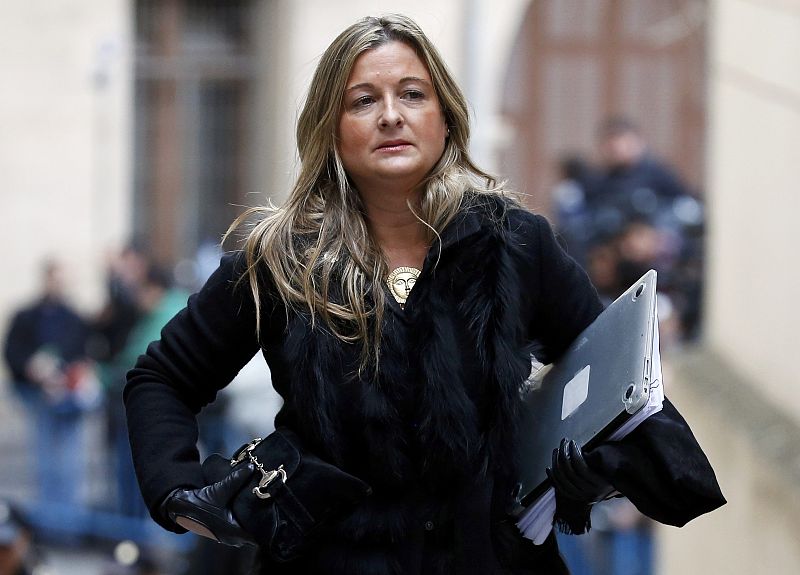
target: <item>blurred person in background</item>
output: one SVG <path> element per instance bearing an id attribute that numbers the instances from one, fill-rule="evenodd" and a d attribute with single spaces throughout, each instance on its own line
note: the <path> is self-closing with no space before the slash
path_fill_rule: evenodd
<path id="1" fill-rule="evenodd" d="M 619 273 L 620 257 L 615 241 L 605 241 L 590 245 L 587 251 L 586 271 L 598 291 L 598 295 L 605 306 L 610 305 L 623 291 Z"/>
<path id="2" fill-rule="evenodd" d="M 683 339 L 693 339 L 699 331 L 702 255 L 703 205 L 687 185 L 671 167 L 651 153 L 639 127 L 630 118 L 614 117 L 603 123 L 599 130 L 600 174 L 587 195 L 591 244 L 615 244 L 619 254 L 619 294 L 651 267 L 658 271 L 659 291 L 670 298 L 681 328 Z"/>
<path id="3" fill-rule="evenodd" d="M 161 329 L 172 316 L 185 306 L 188 294 L 182 290 L 174 287 L 168 272 L 141 251 L 123 253 L 115 268 L 119 279 L 119 291 L 127 294 L 136 310 L 136 319 L 126 335 L 124 344 L 111 360 L 105 363 L 102 370 L 104 383 L 108 396 L 108 431 L 116 464 L 117 510 L 126 516 L 143 518 L 147 513 L 137 485 L 132 463 L 122 396 L 126 372 L 146 349 L 148 344 L 159 336 Z"/>
<path id="4" fill-rule="evenodd" d="M 634 219 L 645 220 L 660 228 L 667 229 L 677 226 L 673 208 L 675 202 L 690 195 L 688 187 L 673 170 L 651 153 L 639 128 L 632 120 L 622 117 L 614 117 L 603 123 L 599 130 L 600 175 L 587 198 L 592 212 L 594 233 L 606 237 L 619 233 L 624 225 Z"/>
<path id="5" fill-rule="evenodd" d="M 553 196 L 558 237 L 564 248 L 582 267 L 586 267 L 592 239 L 592 229 L 589 208 L 588 194 L 595 188 L 599 174 L 597 169 L 579 154 L 566 154 L 558 161 L 558 180 L 553 190 Z"/>
<path id="6" fill-rule="evenodd" d="M 83 505 L 81 497 L 86 475 L 87 451 L 84 425 L 86 413 L 98 407 L 103 399 L 93 363 L 88 359 L 87 346 L 90 330 L 85 320 L 66 302 L 64 270 L 56 260 L 47 260 L 42 267 L 42 293 L 34 303 L 21 309 L 13 316 L 5 341 L 5 356 L 16 390 L 31 414 L 34 461 L 36 466 L 36 512 L 30 517 L 55 538 L 80 531 L 80 526 L 73 516 Z"/>
<path id="7" fill-rule="evenodd" d="M 137 293 L 144 280 L 149 263 L 146 253 L 138 244 L 132 242 L 120 250 L 109 253 L 106 266 L 106 301 L 91 323 L 92 332 L 89 350 L 97 362 L 101 383 L 108 399 L 104 404 L 105 439 L 110 458 L 115 464 L 114 481 L 107 482 L 111 488 L 113 500 L 109 502 L 113 511 L 127 515 L 142 516 L 142 507 L 132 480 L 131 463 L 121 464 L 122 458 L 130 459 L 121 398 L 125 369 L 118 362 L 119 355 L 125 348 L 131 331 L 139 320 L 142 314 L 137 298 Z"/>
<path id="8" fill-rule="evenodd" d="M 659 290 L 673 313 L 673 324 L 677 326 L 678 339 L 694 339 L 699 332 L 702 285 L 704 209 L 702 203 L 673 169 L 652 154 L 638 126 L 627 117 L 613 117 L 603 123 L 598 132 L 599 166 L 592 166 L 574 154 L 563 157 L 558 164 L 559 180 L 553 191 L 557 229 L 564 248 L 584 267 L 606 303 L 612 301 L 651 267 L 659 272 Z"/>
<path id="9" fill-rule="evenodd" d="M 129 333 L 140 317 L 141 311 L 136 299 L 137 288 L 142 284 L 149 262 L 145 249 L 136 242 L 132 242 L 119 251 L 109 254 L 106 269 L 106 301 L 92 321 L 92 336 L 90 349 L 94 358 L 101 362 L 108 362 L 114 359 L 122 350 L 127 341 Z"/>
<path id="10" fill-rule="evenodd" d="M 17 507 L 8 501 L 0 499 L 0 575 L 32 575 L 36 562 L 32 529 Z"/>

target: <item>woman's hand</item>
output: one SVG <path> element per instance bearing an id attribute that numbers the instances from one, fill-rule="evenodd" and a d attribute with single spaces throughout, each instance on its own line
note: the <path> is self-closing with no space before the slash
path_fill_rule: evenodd
<path id="1" fill-rule="evenodd" d="M 546 472 L 558 494 L 569 499 L 586 504 L 593 504 L 607 498 L 615 492 L 615 488 L 601 476 L 589 468 L 583 456 L 581 449 L 574 440 L 561 439 L 560 448 L 553 450 L 552 459 L 552 468 L 546 468 Z"/>
<path id="2" fill-rule="evenodd" d="M 232 513 L 229 504 L 238 492 L 247 485 L 255 469 L 251 463 L 244 467 L 235 471 L 220 481 L 199 489 L 175 489 L 162 504 L 162 512 L 181 527 L 229 546 L 240 547 L 246 545 L 256 545 L 252 537 L 243 530 Z"/>

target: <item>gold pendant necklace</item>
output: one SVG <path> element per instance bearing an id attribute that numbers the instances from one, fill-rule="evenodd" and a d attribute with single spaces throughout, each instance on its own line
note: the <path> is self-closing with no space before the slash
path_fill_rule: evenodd
<path id="1" fill-rule="evenodd" d="M 391 271 L 386 280 L 392 294 L 401 307 L 403 309 L 407 299 L 421 272 L 420 270 L 412 267 L 398 267 Z"/>

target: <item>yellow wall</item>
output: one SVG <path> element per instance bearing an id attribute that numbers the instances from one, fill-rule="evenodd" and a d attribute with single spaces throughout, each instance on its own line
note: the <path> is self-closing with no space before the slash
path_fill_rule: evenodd
<path id="1" fill-rule="evenodd" d="M 708 186 L 710 231 L 707 309 L 707 341 L 764 391 L 774 404 L 800 418 L 800 377 L 796 367 L 800 312 L 795 300 L 800 292 L 800 191 L 800 2 L 775 0 L 726 0 L 713 3 L 710 25 L 711 41 L 709 90 L 709 171 Z"/>
<path id="2" fill-rule="evenodd" d="M 130 118 L 130 13 L 127 0 L 36 0 L 4 4 L 0 27 L 4 48 L 0 53 L 3 87 L 0 93 L 0 171 L 2 178 L 0 221 L 0 241 L 4 273 L 0 288 L 0 330 L 4 330 L 8 312 L 31 298 L 38 288 L 40 261 L 47 255 L 57 256 L 67 264 L 72 296 L 85 308 L 100 302 L 103 249 L 119 242 L 128 235 L 130 206 Z"/>

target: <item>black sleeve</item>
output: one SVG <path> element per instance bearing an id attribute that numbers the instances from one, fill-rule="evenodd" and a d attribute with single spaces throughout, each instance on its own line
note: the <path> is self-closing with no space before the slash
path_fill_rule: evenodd
<path id="1" fill-rule="evenodd" d="M 535 241 L 537 260 L 527 280 L 532 290 L 530 322 L 530 331 L 534 344 L 534 353 L 540 362 L 551 363 L 557 360 L 584 329 L 589 326 L 602 311 L 603 306 L 594 287 L 584 271 L 562 248 L 555 238 L 552 228 L 544 217 L 535 214 L 532 224 L 534 232 L 530 241 Z M 578 534 L 584 532 L 589 527 L 590 506 L 556 497 L 555 521 L 563 531 Z"/>
<path id="2" fill-rule="evenodd" d="M 689 191 L 687 187 L 684 183 L 673 170 L 666 166 L 657 163 L 653 165 L 653 178 L 656 182 L 657 190 L 660 194 L 666 197 L 673 198 L 689 195 Z"/>
<path id="3" fill-rule="evenodd" d="M 588 327 L 603 310 L 603 306 L 594 287 L 584 271 L 562 248 L 555 238 L 552 228 L 543 216 L 534 216 L 537 228 L 538 263 L 537 270 L 539 291 L 534 315 L 536 338 L 541 347 L 537 358 L 544 363 L 551 363 L 557 359 L 586 327 Z"/>
<path id="4" fill-rule="evenodd" d="M 620 441 L 603 443 L 585 454 L 587 462 L 592 468 L 600 472 L 644 514 L 662 523 L 681 527 L 695 517 L 711 511 L 726 503 L 713 470 L 687 423 L 670 401 L 665 399 L 662 411 L 649 417 Z"/>
<path id="5" fill-rule="evenodd" d="M 165 528 L 174 531 L 182 530 L 158 514 L 158 507 L 164 497 L 177 487 L 197 488 L 204 485 L 197 447 L 198 431 L 195 416 L 203 406 L 213 401 L 218 391 L 230 382 L 260 348 L 255 329 L 255 309 L 248 284 L 235 282 L 244 271 L 244 259 L 239 253 L 224 256 L 219 267 L 200 291 L 189 298 L 187 306 L 165 325 L 160 340 L 152 342 L 127 375 L 127 384 L 123 393 L 134 465 L 144 499 L 154 519 Z"/>

